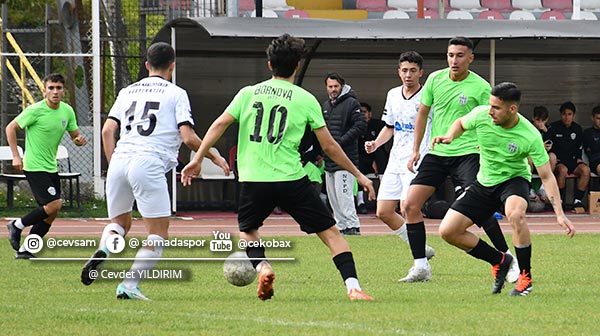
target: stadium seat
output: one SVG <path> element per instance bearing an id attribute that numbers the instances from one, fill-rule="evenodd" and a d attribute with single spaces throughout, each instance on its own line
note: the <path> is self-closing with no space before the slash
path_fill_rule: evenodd
<path id="1" fill-rule="evenodd" d="M 424 11 L 424 19 L 439 19 L 439 15 L 437 9 L 429 9 Z"/>
<path id="2" fill-rule="evenodd" d="M 461 10 L 452 10 L 446 15 L 446 19 L 455 19 L 468 20 L 472 20 L 474 19 L 471 13 L 467 11 Z"/>
<path id="3" fill-rule="evenodd" d="M 526 10 L 531 11 L 542 11 L 546 9 L 542 6 L 542 4 L 541 0 L 512 0 L 512 7 L 516 9 Z"/>
<path id="4" fill-rule="evenodd" d="M 387 5 L 387 4 L 386 0 L 356 0 L 356 9 L 362 10 L 366 10 L 372 12 L 384 12 L 390 10 L 390 9 Z"/>
<path id="5" fill-rule="evenodd" d="M 294 9 L 289 10 L 285 11 L 283 17 L 288 18 L 308 18 L 310 17 L 308 13 L 306 11 L 302 10 Z"/>
<path id="6" fill-rule="evenodd" d="M 582 11 L 584 10 L 594 12 L 600 12 L 600 0 L 580 0 L 580 7 Z"/>
<path id="7" fill-rule="evenodd" d="M 383 19 L 410 19 L 409 15 L 404 11 L 400 10 L 387 10 L 383 15 Z"/>
<path id="8" fill-rule="evenodd" d="M 520 10 L 516 10 L 512 12 L 511 12 L 509 16 L 509 20 L 536 20 L 535 16 L 532 12 Z"/>
<path id="9" fill-rule="evenodd" d="M 254 0 L 239 0 L 238 7 L 239 12 L 241 13 L 247 11 L 251 11 L 255 9 L 255 4 Z"/>
<path id="10" fill-rule="evenodd" d="M 595 21 L 593 20 L 598 20 L 598 18 L 594 13 L 587 11 L 580 11 L 579 19 L 578 20 L 590 20 Z M 571 19 L 573 20 L 577 20 L 573 17 L 576 15 L 573 13 Z"/>
<path id="11" fill-rule="evenodd" d="M 73 172 L 71 168 L 71 164 L 68 151 L 66 147 L 62 145 L 58 145 L 57 154 L 56 156 L 59 167 L 59 178 L 62 180 L 67 180 L 69 184 L 69 203 L 70 207 L 73 207 L 73 181 L 77 182 L 76 183 L 76 196 L 77 208 L 80 208 L 80 184 L 79 179 L 81 176 L 81 172 Z"/>
<path id="12" fill-rule="evenodd" d="M 277 18 L 278 16 L 276 12 L 272 10 L 268 9 L 263 9 L 262 12 L 262 17 L 265 18 Z M 253 10 L 251 13 L 251 17 L 256 17 L 256 10 Z"/>
<path id="13" fill-rule="evenodd" d="M 484 10 L 486 9 L 481 6 L 480 0 L 449 0 L 449 5 L 453 8 L 454 8 L 465 11 L 472 12 L 479 12 Z"/>
<path id="14" fill-rule="evenodd" d="M 391 8 L 395 8 L 402 11 L 410 11 L 412 12 L 417 11 L 417 0 L 388 0 L 387 2 L 387 6 Z"/>
<path id="15" fill-rule="evenodd" d="M 566 11 L 568 12 L 572 12 L 573 8 L 572 0 L 542 0 L 542 4 L 544 8 L 548 8 L 552 10 L 564 12 Z"/>
<path id="16" fill-rule="evenodd" d="M 555 10 L 551 10 L 549 11 L 543 12 L 541 16 L 540 17 L 541 20 L 565 20 L 566 18 L 564 14 L 560 11 Z"/>
<path id="17" fill-rule="evenodd" d="M 501 12 L 493 10 L 487 10 L 482 12 L 481 12 L 478 17 L 478 19 L 489 20 L 503 20 L 505 19 Z"/>
<path id="18" fill-rule="evenodd" d="M 493 10 L 503 12 L 508 12 L 513 11 L 513 7 L 511 3 L 511 0 L 481 0 L 481 6 L 484 8 L 488 8 L 489 10 Z"/>
<path id="19" fill-rule="evenodd" d="M 288 5 L 285 0 L 263 0 L 263 8 L 266 9 L 283 11 L 285 10 L 294 9 L 294 7 Z"/>

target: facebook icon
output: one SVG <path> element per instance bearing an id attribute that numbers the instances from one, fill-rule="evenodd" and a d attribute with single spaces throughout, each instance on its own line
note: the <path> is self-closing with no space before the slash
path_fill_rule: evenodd
<path id="1" fill-rule="evenodd" d="M 125 247 L 125 239 L 121 236 L 117 234 L 111 234 L 106 240 L 106 247 L 110 253 L 119 253 L 123 251 Z"/>

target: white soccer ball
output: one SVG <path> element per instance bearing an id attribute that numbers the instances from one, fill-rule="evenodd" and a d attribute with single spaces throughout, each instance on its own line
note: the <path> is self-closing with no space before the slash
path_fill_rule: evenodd
<path id="1" fill-rule="evenodd" d="M 250 260 L 245 252 L 235 252 L 228 256 L 224 263 L 223 269 L 223 273 L 226 280 L 233 285 L 238 286 L 246 286 L 250 284 L 255 280 L 257 273 Z"/>

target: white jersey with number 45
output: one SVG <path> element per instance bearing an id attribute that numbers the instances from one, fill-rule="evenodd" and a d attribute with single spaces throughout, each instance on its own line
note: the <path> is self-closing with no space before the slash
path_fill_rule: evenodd
<path id="1" fill-rule="evenodd" d="M 177 162 L 178 151 L 182 141 L 178 126 L 185 124 L 194 125 L 188 96 L 185 90 L 170 82 L 159 77 L 153 76 L 141 80 L 128 86 L 120 91 L 108 117 L 117 121 L 120 125 L 120 138 L 113 154 L 117 157 L 130 156 L 136 154 L 148 154 L 157 156 L 175 166 Z"/>

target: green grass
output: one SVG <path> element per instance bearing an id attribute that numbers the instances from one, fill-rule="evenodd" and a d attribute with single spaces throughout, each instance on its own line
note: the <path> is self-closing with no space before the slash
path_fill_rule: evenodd
<path id="1" fill-rule="evenodd" d="M 269 250 L 267 254 L 272 257 L 296 257 L 294 262 L 272 262 L 277 275 L 274 298 L 266 303 L 256 299 L 255 284 L 240 288 L 229 285 L 222 277 L 222 261 L 162 261 L 157 268 L 183 269 L 189 280 L 147 280 L 139 285 L 152 302 L 126 301 L 116 300 L 114 293 L 118 280 L 99 280 L 87 288 L 78 282 L 82 261 L 34 261 L 12 260 L 13 252 L 6 241 L 0 245 L 0 323 L 2 334 L 21 335 L 219 335 L 481 335 L 584 335 L 600 334 L 600 289 L 597 270 L 600 251 L 597 247 L 600 235 L 582 234 L 571 240 L 559 235 L 533 235 L 533 262 L 534 290 L 529 297 L 509 297 L 510 283 L 500 296 L 490 294 L 492 282 L 489 265 L 474 259 L 433 235 L 428 242 L 437 249 L 437 255 L 432 261 L 434 276 L 429 283 L 408 284 L 398 283 L 412 263 L 408 246 L 392 236 L 348 237 L 355 256 L 362 287 L 377 300 L 373 302 L 350 302 L 345 295 L 345 289 L 326 249 L 315 236 L 291 237 L 293 248 L 283 250 Z M 210 253 L 207 247 L 193 250 L 174 248 L 166 249 L 164 257 L 224 257 L 228 254 Z M 40 255 L 46 257 L 88 257 L 93 249 L 44 250 Z M 105 266 L 113 271 L 129 268 L 130 261 L 110 261 Z M 123 256 L 134 256 L 132 251 Z"/>

